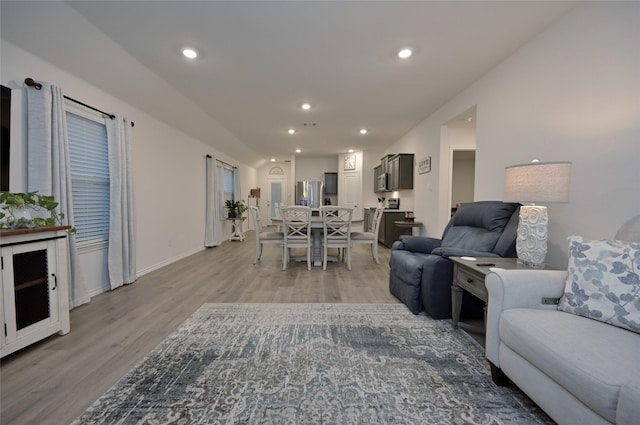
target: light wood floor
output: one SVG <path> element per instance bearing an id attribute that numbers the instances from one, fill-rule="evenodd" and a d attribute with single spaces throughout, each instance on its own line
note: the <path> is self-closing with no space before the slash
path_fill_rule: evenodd
<path id="1" fill-rule="evenodd" d="M 316 267 L 308 272 L 306 264 L 291 262 L 287 271 L 281 271 L 282 253 L 276 246 L 265 246 L 261 263 L 252 265 L 255 246 L 253 232 L 248 232 L 245 242 L 224 242 L 221 246 L 206 250 L 141 277 L 134 284 L 94 297 L 90 303 L 71 311 L 71 332 L 64 336 L 55 335 L 22 351 L 2 359 L 0 373 L 1 399 L 0 423 L 22 425 L 30 424 L 47 425 L 67 424 L 78 416 L 199 307 L 204 303 L 398 303 L 388 290 L 389 250 L 379 245 L 380 265 L 375 265 L 367 245 L 354 245 L 352 271 L 348 271 L 345 264 L 330 263 L 325 271 Z"/>

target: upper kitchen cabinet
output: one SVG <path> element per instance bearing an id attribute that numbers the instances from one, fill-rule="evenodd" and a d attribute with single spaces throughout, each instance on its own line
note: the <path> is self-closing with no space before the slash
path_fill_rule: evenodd
<path id="1" fill-rule="evenodd" d="M 388 161 L 388 190 L 394 190 L 413 189 L 414 165 L 414 154 L 397 154 L 390 157 Z"/>
<path id="2" fill-rule="evenodd" d="M 380 192 L 386 190 L 386 180 L 385 183 L 385 187 L 381 189 L 380 181 L 380 177 L 383 173 L 382 169 L 382 165 L 379 165 L 375 167 L 374 168 L 373 185 L 373 189 L 374 193 Z"/>

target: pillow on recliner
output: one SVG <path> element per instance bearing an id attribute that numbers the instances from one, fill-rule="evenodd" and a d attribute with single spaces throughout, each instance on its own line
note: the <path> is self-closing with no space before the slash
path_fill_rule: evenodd
<path id="1" fill-rule="evenodd" d="M 490 231 L 483 228 L 463 226 L 456 226 L 449 229 L 442 242 L 441 248 L 456 248 L 462 250 L 485 252 L 491 253 L 502 233 Z"/>
<path id="2" fill-rule="evenodd" d="M 585 241 L 581 236 L 570 236 L 569 241 L 569 257 L 568 274 L 565 285 L 565 291 L 558 305 L 559 310 L 597 320 L 638 333 L 640 333 L 640 243 L 627 242 L 611 240 Z"/>
<path id="3" fill-rule="evenodd" d="M 478 202 L 466 203 L 461 204 L 457 211 L 452 218 L 449 225 L 450 227 L 465 226 L 480 228 L 495 232 L 501 232 L 506 226 L 514 211 L 517 204 L 494 201 L 476 201 Z"/>

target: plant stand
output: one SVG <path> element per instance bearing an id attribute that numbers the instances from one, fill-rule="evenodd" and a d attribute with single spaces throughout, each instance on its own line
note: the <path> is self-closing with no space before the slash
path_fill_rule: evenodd
<path id="1" fill-rule="evenodd" d="M 231 241 L 236 240 L 240 241 L 244 241 L 245 237 L 242 229 L 244 220 L 247 218 L 245 217 L 235 217 L 233 218 L 227 218 L 227 221 L 230 221 L 232 226 L 232 231 L 230 235 L 228 240 Z"/>

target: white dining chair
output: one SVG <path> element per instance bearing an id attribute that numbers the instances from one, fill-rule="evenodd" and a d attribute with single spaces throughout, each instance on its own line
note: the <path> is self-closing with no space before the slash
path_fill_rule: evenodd
<path id="1" fill-rule="evenodd" d="M 249 206 L 249 214 L 252 221 L 256 236 L 256 245 L 255 258 L 253 263 L 254 265 L 260 260 L 264 243 L 265 244 L 276 244 L 283 245 L 284 241 L 284 236 L 283 232 L 262 231 L 260 216 L 260 212 L 258 208 L 254 206 Z"/>
<path id="2" fill-rule="evenodd" d="M 311 208 L 304 206 L 289 206 L 281 209 L 282 217 L 284 239 L 283 250 L 283 270 L 287 269 L 288 262 L 290 261 L 290 250 L 293 248 L 302 248 L 306 249 L 306 260 L 308 270 L 311 270 L 312 261 L 311 224 Z"/>
<path id="3" fill-rule="evenodd" d="M 282 218 L 282 214 L 281 210 L 283 207 L 282 203 L 274 203 L 274 218 L 281 220 Z M 279 221 L 276 225 L 276 229 L 279 233 L 281 230 L 281 225 Z"/>
<path id="4" fill-rule="evenodd" d="M 383 212 L 383 206 L 378 206 L 374 212 L 373 223 L 373 227 L 371 232 L 363 232 L 357 231 L 351 232 L 351 244 L 371 244 L 371 250 L 374 261 L 379 265 L 378 246 L 378 239 L 380 223 L 382 218 Z"/>
<path id="5" fill-rule="evenodd" d="M 320 210 L 323 221 L 323 270 L 326 270 L 328 258 L 328 249 L 333 248 L 337 248 L 343 252 L 342 256 L 347 265 L 348 270 L 351 270 L 351 227 L 353 210 L 352 208 L 333 206 L 321 206 Z"/>

